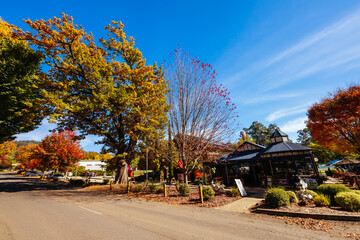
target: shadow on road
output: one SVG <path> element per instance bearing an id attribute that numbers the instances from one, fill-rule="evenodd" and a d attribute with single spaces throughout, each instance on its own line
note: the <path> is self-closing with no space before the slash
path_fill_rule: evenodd
<path id="1" fill-rule="evenodd" d="M 0 192 L 12 192 L 40 190 L 55 190 L 66 189 L 77 188 L 78 186 L 69 185 L 68 183 L 64 182 L 52 182 L 42 181 L 38 178 L 31 178 L 18 175 L 14 173 L 1 173 L 0 176 Z"/>

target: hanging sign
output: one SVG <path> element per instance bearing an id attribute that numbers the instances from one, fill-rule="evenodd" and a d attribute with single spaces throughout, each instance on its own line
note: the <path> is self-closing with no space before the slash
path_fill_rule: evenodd
<path id="1" fill-rule="evenodd" d="M 240 193 L 240 194 L 242 197 L 247 196 L 247 194 L 243 185 L 240 179 L 235 179 L 236 184 Z"/>
<path id="2" fill-rule="evenodd" d="M 180 167 L 181 168 L 183 168 L 183 164 L 179 159 L 178 164 Z"/>

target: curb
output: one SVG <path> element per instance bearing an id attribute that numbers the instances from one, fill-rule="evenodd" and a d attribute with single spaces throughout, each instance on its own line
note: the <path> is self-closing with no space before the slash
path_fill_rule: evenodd
<path id="1" fill-rule="evenodd" d="M 254 208 L 249 210 L 254 213 L 259 213 L 271 215 L 282 216 L 295 217 L 306 218 L 321 219 L 326 220 L 355 221 L 360 221 L 360 216 L 350 215 L 340 215 L 322 214 L 302 213 L 274 210 L 259 208 Z"/>

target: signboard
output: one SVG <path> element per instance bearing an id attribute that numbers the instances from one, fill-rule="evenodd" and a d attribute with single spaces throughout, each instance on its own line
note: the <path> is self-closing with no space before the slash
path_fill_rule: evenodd
<path id="1" fill-rule="evenodd" d="M 240 193 L 240 194 L 242 197 L 247 196 L 247 194 L 240 179 L 235 179 L 236 184 Z"/>
<path id="2" fill-rule="evenodd" d="M 180 181 L 184 181 L 185 179 L 184 174 L 180 173 L 178 173 L 178 180 Z"/>

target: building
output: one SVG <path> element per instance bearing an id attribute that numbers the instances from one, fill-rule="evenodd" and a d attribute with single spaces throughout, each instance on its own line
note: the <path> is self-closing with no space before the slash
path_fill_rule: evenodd
<path id="1" fill-rule="evenodd" d="M 85 170 L 91 170 L 89 171 L 100 170 L 106 170 L 106 163 L 99 160 L 82 160 L 78 162 L 78 166 L 82 166 L 85 167 Z"/>
<path id="2" fill-rule="evenodd" d="M 308 179 L 311 182 L 318 180 L 319 176 L 318 172 L 311 149 L 300 144 L 289 142 L 288 135 L 276 129 L 270 138 L 272 143 L 267 147 L 246 141 L 241 145 L 232 153 L 208 165 L 216 168 L 214 179 L 220 179 L 228 185 L 233 184 L 233 179 L 241 179 L 245 186 L 268 186 L 273 185 L 292 186 L 297 179 L 297 176 Z"/>

